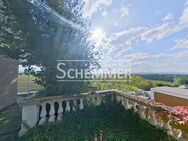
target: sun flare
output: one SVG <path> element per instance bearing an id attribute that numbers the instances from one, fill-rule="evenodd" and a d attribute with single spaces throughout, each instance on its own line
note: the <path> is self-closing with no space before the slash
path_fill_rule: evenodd
<path id="1" fill-rule="evenodd" d="M 92 36 L 92 38 L 97 44 L 101 44 L 103 39 L 104 39 L 105 34 L 103 30 L 98 28 L 99 29 L 95 29 L 95 30 L 91 32 Z"/>

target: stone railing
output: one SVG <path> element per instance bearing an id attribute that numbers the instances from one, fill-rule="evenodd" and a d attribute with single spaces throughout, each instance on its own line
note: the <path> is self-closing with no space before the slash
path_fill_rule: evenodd
<path id="1" fill-rule="evenodd" d="M 42 124 L 46 122 L 54 122 L 62 120 L 63 116 L 66 112 L 80 110 L 84 109 L 84 104 L 87 100 L 91 100 L 96 105 L 100 105 L 101 101 L 101 97 L 104 97 L 108 95 L 112 95 L 113 99 L 119 102 L 124 106 L 125 110 L 131 109 L 138 114 L 140 118 L 148 122 L 152 125 L 166 130 L 168 134 L 172 135 L 180 141 L 188 141 L 188 133 L 184 130 L 173 127 L 173 120 L 174 116 L 179 116 L 174 114 L 174 109 L 155 102 L 142 97 L 137 96 L 131 93 L 126 93 L 115 90 L 109 90 L 107 91 L 99 91 L 93 94 L 83 94 L 68 96 L 61 96 L 47 97 L 35 99 L 26 100 L 19 103 L 22 107 L 22 122 L 21 129 L 19 134 L 20 136 L 26 133 L 28 129 L 33 127 L 33 126 Z M 186 129 L 188 130 L 188 126 Z"/>
<path id="2" fill-rule="evenodd" d="M 28 129 L 33 127 L 36 125 L 40 125 L 47 122 L 54 122 L 62 120 L 63 116 L 66 112 L 74 111 L 78 110 L 76 109 L 83 110 L 84 108 L 84 102 L 90 99 L 97 105 L 100 105 L 100 101 L 97 99 L 107 95 L 110 95 L 115 92 L 112 90 L 110 91 L 102 91 L 91 94 L 85 93 L 77 95 L 61 96 L 45 97 L 41 98 L 24 100 L 25 101 L 20 101 L 19 103 L 22 107 L 22 120 L 21 129 L 19 133 L 20 137 L 21 136 L 26 133 Z"/>
<path id="3" fill-rule="evenodd" d="M 138 114 L 141 119 L 145 120 L 152 125 L 163 129 L 167 131 L 168 134 L 173 136 L 179 141 L 188 141 L 188 134 L 187 129 L 188 131 L 188 126 L 183 129 L 187 128 L 186 129 L 186 131 L 179 128 L 178 130 L 178 126 L 174 127 L 173 124 L 175 124 L 173 120 L 175 117 L 179 118 L 179 116 L 174 110 L 172 107 L 168 107 L 168 106 L 157 103 L 151 100 L 140 98 L 142 97 L 135 96 L 132 94 L 122 92 L 118 91 L 115 91 L 115 96 L 117 101 L 122 102 L 120 103 L 124 106 L 125 110 L 131 109 Z"/>

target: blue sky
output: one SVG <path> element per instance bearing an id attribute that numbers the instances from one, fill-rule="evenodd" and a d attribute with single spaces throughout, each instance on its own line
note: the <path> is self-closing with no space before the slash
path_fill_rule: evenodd
<path id="1" fill-rule="evenodd" d="M 84 17 L 91 23 L 91 30 L 96 36 L 95 38 L 96 42 L 99 42 L 97 49 L 103 54 L 102 58 L 108 60 L 122 60 L 121 63 L 110 64 L 116 67 L 122 66 L 132 69 L 133 72 L 148 72 L 152 73 L 157 72 L 166 73 L 171 72 L 175 73 L 176 72 L 188 73 L 188 0 L 158 0 L 156 1 L 146 0 L 85 0 L 84 10 L 83 8 Z"/>

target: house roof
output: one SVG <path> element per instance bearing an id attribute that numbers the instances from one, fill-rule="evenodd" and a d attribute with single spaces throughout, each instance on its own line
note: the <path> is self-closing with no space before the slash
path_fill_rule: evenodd
<path id="1" fill-rule="evenodd" d="M 187 99 L 188 99 L 188 89 L 181 88 L 177 87 L 157 87 L 155 88 L 151 88 L 151 91 L 160 93 L 173 96 L 182 98 Z"/>

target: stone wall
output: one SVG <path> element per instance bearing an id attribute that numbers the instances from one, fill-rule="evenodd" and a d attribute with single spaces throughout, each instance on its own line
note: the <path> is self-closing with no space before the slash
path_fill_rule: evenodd
<path id="1" fill-rule="evenodd" d="M 2 56 L 0 56 L 0 111 L 1 111 L 6 108 L 16 103 L 17 93 L 17 85 L 18 67 L 18 62 L 17 60 L 13 60 L 9 58 L 6 58 Z"/>

